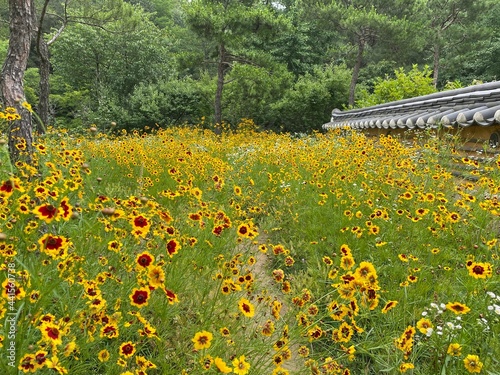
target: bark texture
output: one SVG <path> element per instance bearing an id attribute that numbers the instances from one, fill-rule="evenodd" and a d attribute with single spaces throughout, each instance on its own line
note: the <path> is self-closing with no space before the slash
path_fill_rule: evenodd
<path id="1" fill-rule="evenodd" d="M 25 99 L 23 80 L 29 55 L 34 21 L 34 4 L 33 0 L 9 0 L 9 22 L 10 32 L 8 54 L 2 69 L 0 87 L 4 106 L 8 106 L 16 108 L 22 119 L 12 122 L 8 131 L 8 140 L 10 156 L 13 164 L 20 159 L 31 163 L 33 137 L 32 132 L 32 117 L 30 112 L 25 109 L 22 105 Z"/>

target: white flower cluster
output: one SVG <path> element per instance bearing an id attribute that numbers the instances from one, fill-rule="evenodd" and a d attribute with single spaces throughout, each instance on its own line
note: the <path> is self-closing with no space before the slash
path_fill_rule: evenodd
<path id="1" fill-rule="evenodd" d="M 495 295 L 495 293 L 488 291 L 487 294 L 492 300 L 492 301 L 491 305 L 488 305 L 487 309 L 490 311 L 494 312 L 496 315 L 500 315 L 500 295 Z"/>
<path id="2" fill-rule="evenodd" d="M 458 330 L 462 329 L 461 320 L 462 319 L 460 316 L 456 316 L 454 321 L 448 321 L 443 324 L 436 326 L 435 331 L 437 335 L 443 335 L 443 333 L 448 332 L 452 337 Z M 434 318 L 442 314 L 446 311 L 446 305 L 443 303 L 439 304 L 435 303 L 431 303 L 430 308 L 426 308 L 422 313 L 422 316 L 432 315 Z M 431 336 L 434 330 L 428 329 L 426 333 L 427 337 Z"/>

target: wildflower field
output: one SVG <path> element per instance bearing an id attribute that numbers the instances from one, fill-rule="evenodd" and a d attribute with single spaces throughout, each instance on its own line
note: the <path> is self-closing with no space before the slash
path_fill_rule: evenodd
<path id="1" fill-rule="evenodd" d="M 0 373 L 142 375 L 216 374 L 259 375 L 312 374 L 500 374 L 500 258 L 500 157 L 482 163 L 459 155 L 452 140 L 428 133 L 404 141 L 386 135 L 374 140 L 358 133 L 334 132 L 298 137 L 255 131 L 252 121 L 244 120 L 235 130 L 216 135 L 200 126 L 151 130 L 146 134 L 112 134 L 96 131 L 82 137 L 55 130 L 37 140 L 33 165 L 17 163 L 15 175 L 6 167 L 7 145 L 2 146 L 0 201 L 0 244 L 2 297 L 0 301 Z M 453 160 L 466 165 L 472 180 L 452 176 Z"/>

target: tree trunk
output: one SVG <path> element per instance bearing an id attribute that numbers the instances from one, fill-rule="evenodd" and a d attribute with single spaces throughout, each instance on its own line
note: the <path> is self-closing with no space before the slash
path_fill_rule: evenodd
<path id="1" fill-rule="evenodd" d="M 354 66 L 353 69 L 352 77 L 350 85 L 349 94 L 349 101 L 348 103 L 350 107 L 354 106 L 355 98 L 355 90 L 359 76 L 359 74 L 361 67 L 363 59 L 363 55 L 365 44 L 364 40 L 360 40 L 358 43 L 358 51 L 356 61 Z"/>
<path id="2" fill-rule="evenodd" d="M 45 126 L 49 121 L 49 101 L 50 87 L 49 83 L 50 67 L 48 44 L 43 37 L 43 25 L 48 5 L 50 0 L 45 0 L 42 8 L 40 17 L 37 22 L 36 43 L 37 52 L 40 60 L 39 65 L 39 75 L 40 79 L 39 86 L 39 94 L 38 113 L 39 119 L 42 123 L 37 123 L 37 130 L 39 134 L 43 134 L 45 131 Z"/>
<path id="3" fill-rule="evenodd" d="M 222 130 L 221 126 L 222 124 L 222 96 L 223 92 L 224 80 L 226 70 L 225 66 L 226 62 L 226 51 L 225 47 L 222 42 L 219 47 L 219 57 L 218 66 L 217 73 L 218 71 L 217 80 L 217 86 L 214 106 L 216 130 L 215 129 L 216 134 L 220 134 Z"/>
<path id="4" fill-rule="evenodd" d="M 439 42 L 436 42 L 434 46 L 433 61 L 433 82 L 434 88 L 438 88 L 437 87 L 439 72 L 439 67 L 440 51 L 440 47 Z"/>
<path id="5" fill-rule="evenodd" d="M 41 37 L 38 41 L 37 49 L 40 60 L 39 65 L 39 75 L 40 79 L 39 88 L 39 93 L 38 114 L 42 123 L 37 123 L 37 130 L 39 134 L 43 134 L 45 131 L 45 127 L 49 122 L 49 102 L 50 86 L 49 82 L 50 72 L 50 67 L 49 52 L 47 42 Z"/>
<path id="6" fill-rule="evenodd" d="M 8 54 L 2 69 L 0 87 L 4 106 L 15 107 L 22 119 L 16 121 L 10 126 L 9 133 L 9 150 L 12 164 L 19 160 L 31 162 L 32 158 L 32 122 L 31 113 L 22 106 L 25 99 L 23 80 L 26 68 L 30 50 L 31 39 L 33 34 L 34 14 L 34 4 L 33 0 L 9 0 L 9 22 L 10 32 Z"/>

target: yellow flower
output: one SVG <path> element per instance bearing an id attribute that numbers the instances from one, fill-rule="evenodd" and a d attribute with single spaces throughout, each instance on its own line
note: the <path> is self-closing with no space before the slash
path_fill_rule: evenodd
<path id="1" fill-rule="evenodd" d="M 384 307 L 383 308 L 381 312 L 385 314 L 386 313 L 393 308 L 398 304 L 398 301 L 388 301 Z"/>
<path id="2" fill-rule="evenodd" d="M 402 363 L 399 368 L 399 371 L 402 373 L 406 372 L 407 370 L 415 368 L 413 367 L 415 366 L 411 363 Z"/>
<path id="3" fill-rule="evenodd" d="M 432 333 L 433 326 L 432 322 L 429 319 L 425 318 L 421 318 L 416 324 L 416 326 L 422 334 L 427 334 L 430 329 Z"/>
<path id="4" fill-rule="evenodd" d="M 255 309 L 253 305 L 250 301 L 245 298 L 241 298 L 238 304 L 238 306 L 243 315 L 249 318 L 253 317 L 255 314 Z"/>
<path id="5" fill-rule="evenodd" d="M 465 367 L 469 373 L 480 373 L 483 365 L 478 356 L 469 354 L 463 361 Z"/>
<path id="6" fill-rule="evenodd" d="M 228 366 L 227 365 L 220 357 L 216 357 L 214 361 L 214 363 L 218 370 L 222 373 L 230 373 L 232 372 L 232 368 Z"/>
<path id="7" fill-rule="evenodd" d="M 289 371 L 280 367 L 278 367 L 273 370 L 272 375 L 289 375 Z"/>
<path id="8" fill-rule="evenodd" d="M 153 266 L 149 268 L 148 276 L 149 284 L 153 287 L 158 287 L 162 286 L 165 280 L 165 274 L 162 268 L 158 266 Z"/>
<path id="9" fill-rule="evenodd" d="M 245 356 L 243 355 L 238 358 L 235 358 L 232 362 L 232 363 L 234 367 L 233 372 L 237 375 L 246 375 L 249 371 L 250 367 L 249 363 L 245 361 Z"/>
<path id="10" fill-rule="evenodd" d="M 201 332 L 197 332 L 192 340 L 194 345 L 194 349 L 196 350 L 200 350 L 208 348 L 211 346 L 211 341 L 213 338 L 213 334 L 207 331 L 199 331 Z"/>
<path id="11" fill-rule="evenodd" d="M 110 356 L 110 354 L 108 350 L 104 349 L 98 353 L 98 358 L 100 362 L 105 362 L 109 360 Z"/>
<path id="12" fill-rule="evenodd" d="M 469 312 L 470 310 L 470 308 L 465 305 L 458 302 L 448 302 L 450 303 L 446 304 L 446 308 L 450 310 L 456 314 L 465 314 Z"/>
<path id="13" fill-rule="evenodd" d="M 129 341 L 121 344 L 119 350 L 119 354 L 124 357 L 127 358 L 131 357 L 136 351 L 135 345 L 130 341 Z"/>
<path id="14" fill-rule="evenodd" d="M 30 112 L 32 113 L 33 112 L 32 107 L 27 101 L 25 101 L 20 104 Z"/>
<path id="15" fill-rule="evenodd" d="M 456 343 L 451 343 L 448 348 L 447 353 L 448 354 L 452 356 L 460 356 L 461 354 L 462 347 L 460 344 Z"/>

